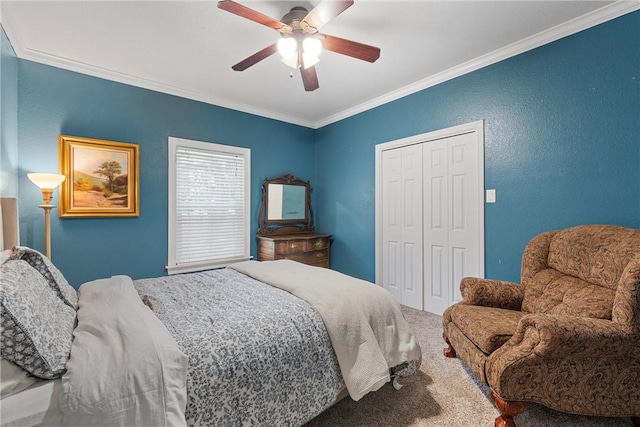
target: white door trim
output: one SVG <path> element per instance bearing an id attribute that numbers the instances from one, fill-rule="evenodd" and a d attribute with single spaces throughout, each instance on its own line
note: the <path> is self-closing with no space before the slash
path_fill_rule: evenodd
<path id="1" fill-rule="evenodd" d="M 482 242 L 479 249 L 479 276 L 483 278 L 485 273 L 484 234 L 484 120 L 474 122 L 434 131 L 375 145 L 375 283 L 382 287 L 382 219 L 382 152 L 387 150 L 469 133 L 475 133 L 478 145 L 478 180 L 481 184 L 480 187 L 483 191 L 478 192 L 477 198 L 478 208 L 478 218 L 479 242 Z"/>

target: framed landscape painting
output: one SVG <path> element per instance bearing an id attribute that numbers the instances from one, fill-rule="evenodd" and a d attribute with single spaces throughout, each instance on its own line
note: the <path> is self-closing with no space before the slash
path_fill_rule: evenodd
<path id="1" fill-rule="evenodd" d="M 59 135 L 59 152 L 60 172 L 68 178 L 61 184 L 59 217 L 139 217 L 139 146 L 135 144 L 77 137 L 64 135 Z"/>

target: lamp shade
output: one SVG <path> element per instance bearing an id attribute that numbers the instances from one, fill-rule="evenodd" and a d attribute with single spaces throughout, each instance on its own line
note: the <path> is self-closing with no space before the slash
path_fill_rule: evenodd
<path id="1" fill-rule="evenodd" d="M 308 54 L 305 52 L 303 54 L 303 68 L 306 69 L 318 63 L 319 62 L 319 58 Z"/>
<path id="2" fill-rule="evenodd" d="M 28 178 L 35 184 L 42 189 L 54 189 L 60 185 L 66 178 L 66 176 L 61 174 L 41 173 L 29 173 Z"/>
<path id="3" fill-rule="evenodd" d="M 320 54 L 322 50 L 322 43 L 320 39 L 313 37 L 306 37 L 303 42 L 303 50 L 304 54 L 309 56 L 310 59 L 313 58 L 317 59 Z"/>
<path id="4" fill-rule="evenodd" d="M 278 41 L 277 46 L 278 51 L 283 58 L 292 58 L 296 54 L 297 48 L 297 43 L 295 39 L 290 37 L 282 38 Z"/>

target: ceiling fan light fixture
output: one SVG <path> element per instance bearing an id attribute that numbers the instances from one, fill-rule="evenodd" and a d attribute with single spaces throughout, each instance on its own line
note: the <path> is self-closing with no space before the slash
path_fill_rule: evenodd
<path id="1" fill-rule="evenodd" d="M 302 46 L 304 55 L 308 55 L 311 58 L 318 58 L 322 50 L 322 44 L 321 40 L 315 37 L 306 37 L 303 41 Z"/>
<path id="2" fill-rule="evenodd" d="M 338 16 L 353 4 L 355 0 L 319 0 L 310 12 L 302 6 L 294 7 L 279 20 L 274 19 L 246 6 L 240 4 L 233 0 L 219 0 L 217 6 L 221 9 L 273 29 L 280 33 L 281 39 L 232 66 L 234 71 L 243 71 L 277 52 L 281 55 L 283 63 L 292 68 L 300 70 L 305 91 L 313 91 L 319 88 L 316 71 L 314 65 L 319 62 L 319 56 L 323 49 L 364 61 L 374 62 L 380 57 L 380 48 L 345 39 L 320 33 L 321 29 L 330 21 Z"/>
<path id="3" fill-rule="evenodd" d="M 295 55 L 289 58 L 281 58 L 282 63 L 283 63 L 290 67 L 294 69 L 297 69 L 298 67 L 298 60 L 297 55 Z"/>
<path id="4" fill-rule="evenodd" d="M 284 37 L 277 41 L 277 48 L 279 52 L 283 59 L 288 59 L 296 57 L 297 47 L 297 43 L 295 39 L 291 37 Z"/>
<path id="5" fill-rule="evenodd" d="M 304 69 L 306 69 L 318 63 L 320 58 L 309 55 L 305 52 L 303 55 L 302 65 Z"/>

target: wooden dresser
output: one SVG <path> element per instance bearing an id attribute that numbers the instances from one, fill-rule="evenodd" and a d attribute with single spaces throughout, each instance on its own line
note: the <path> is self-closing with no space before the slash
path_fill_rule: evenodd
<path id="1" fill-rule="evenodd" d="M 285 259 L 289 259 L 310 265 L 328 268 L 330 267 L 330 241 L 331 235 L 315 233 L 305 233 L 301 234 L 267 235 L 258 235 L 258 261 Z"/>

